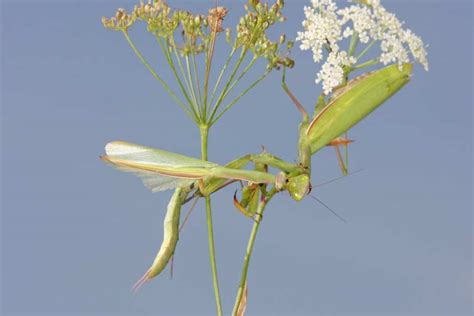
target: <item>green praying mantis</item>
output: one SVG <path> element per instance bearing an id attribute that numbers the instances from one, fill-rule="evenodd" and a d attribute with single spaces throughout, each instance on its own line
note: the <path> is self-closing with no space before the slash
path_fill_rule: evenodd
<path id="1" fill-rule="evenodd" d="M 412 64 L 400 65 L 393 65 L 356 77 L 335 92 L 327 102 L 321 97 L 311 118 L 286 86 L 283 78 L 283 87 L 302 114 L 303 118 L 299 126 L 298 150 L 296 163 L 289 163 L 267 152 L 246 155 L 223 166 L 218 164 L 166 151 L 124 142 L 112 142 L 107 144 L 105 148 L 106 155 L 100 157 L 120 170 L 134 173 L 142 178 L 144 185 L 154 192 L 171 189 L 175 189 L 168 206 L 164 222 L 164 235 L 162 244 L 152 265 L 133 287 L 134 291 L 138 290 L 144 283 L 160 274 L 167 265 L 174 253 L 178 241 L 181 206 L 191 199 L 207 196 L 236 181 L 243 181 L 247 183 L 242 189 L 242 196 L 240 200 L 234 194 L 234 204 L 242 213 L 260 222 L 264 206 L 273 196 L 280 192 L 286 191 L 296 201 L 302 200 L 311 190 L 311 156 L 326 146 L 347 145 L 350 141 L 340 136 L 369 114 L 404 86 L 410 79 Z M 245 169 L 250 162 L 254 164 L 254 170 Z M 269 172 L 269 167 L 277 170 L 276 174 Z"/>

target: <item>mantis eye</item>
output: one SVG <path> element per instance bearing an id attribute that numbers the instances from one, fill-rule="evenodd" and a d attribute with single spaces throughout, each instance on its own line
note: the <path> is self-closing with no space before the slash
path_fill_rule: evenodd
<path id="1" fill-rule="evenodd" d="M 289 193 L 294 200 L 299 201 L 303 199 L 304 197 L 308 192 L 311 185 L 309 176 L 306 174 L 302 174 L 297 176 L 290 178 L 287 185 L 287 189 Z"/>

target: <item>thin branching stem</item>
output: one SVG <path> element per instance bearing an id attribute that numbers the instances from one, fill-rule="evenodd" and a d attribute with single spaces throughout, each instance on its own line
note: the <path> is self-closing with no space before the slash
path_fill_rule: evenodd
<path id="1" fill-rule="evenodd" d="M 223 114 L 232 108 L 240 99 L 242 97 L 246 94 L 263 80 L 264 80 L 266 76 L 270 73 L 271 70 L 266 70 L 260 77 L 247 88 L 243 91 L 220 112 L 215 118 L 212 115 L 210 119 L 211 123 L 211 126 L 221 118 Z"/>
<path id="2" fill-rule="evenodd" d="M 212 30 L 211 33 L 210 46 L 209 44 L 208 50 L 206 56 L 206 67 L 204 81 L 204 91 L 203 89 L 204 98 L 203 102 L 205 107 L 205 112 L 207 112 L 208 104 L 208 91 L 210 72 L 211 72 L 212 60 L 214 55 L 215 45 L 217 34 L 216 30 Z"/>
<path id="3" fill-rule="evenodd" d="M 192 92 L 191 82 L 189 82 L 187 75 L 182 62 L 181 58 L 174 42 L 173 38 L 170 38 L 173 42 L 171 46 L 170 45 L 169 43 L 167 44 L 168 48 L 171 47 L 173 51 L 176 60 L 182 76 L 187 88 L 188 93 L 192 99 L 193 108 L 196 113 L 199 111 L 197 100 L 195 96 Z M 195 116 L 199 117 L 199 114 Z"/>
<path id="4" fill-rule="evenodd" d="M 358 42 L 359 42 L 358 33 L 355 31 L 354 30 L 351 39 L 351 41 L 349 46 L 349 50 L 348 52 L 349 56 L 353 56 L 357 48 Z"/>
<path id="5" fill-rule="evenodd" d="M 140 60 L 144 65 L 150 72 L 161 84 L 170 95 L 179 105 L 192 120 L 198 123 L 198 118 L 194 116 L 194 115 L 185 105 L 175 93 L 171 89 L 161 77 L 157 73 L 153 68 L 146 60 L 137 48 L 131 39 L 127 31 L 125 30 L 122 32 L 130 46 Z"/>
<path id="6" fill-rule="evenodd" d="M 224 74 L 226 71 L 237 50 L 235 47 L 233 47 L 223 67 L 222 67 L 217 80 L 214 87 L 211 98 L 209 102 L 210 105 L 213 104 L 216 94 L 218 87 L 219 86 Z"/>
<path id="7" fill-rule="evenodd" d="M 194 77 L 196 82 L 196 86 L 198 97 L 199 103 L 202 107 L 201 111 L 202 115 L 202 121 L 206 121 L 206 105 L 205 105 L 202 97 L 200 83 L 196 60 L 194 51 L 191 54 L 191 61 L 192 59 Z"/>
<path id="8" fill-rule="evenodd" d="M 224 95 L 224 99 L 233 89 L 240 81 L 251 68 L 254 64 L 258 58 L 256 57 L 254 57 L 244 69 L 240 75 L 237 78 L 229 87 L 227 90 Z"/>
<path id="9" fill-rule="evenodd" d="M 360 60 L 372 47 L 377 41 L 378 40 L 374 40 L 370 42 L 364 49 L 356 58 L 358 60 Z"/>
<path id="10" fill-rule="evenodd" d="M 189 96 L 187 91 L 183 84 L 183 83 L 176 69 L 176 67 L 171 55 L 170 54 L 168 46 L 165 46 L 161 38 L 157 38 L 157 40 L 167 61 L 170 68 L 171 68 L 176 80 L 177 81 L 179 86 L 191 109 L 196 117 L 198 116 L 196 112 L 195 113 L 195 108 L 193 103 Z"/>
<path id="11" fill-rule="evenodd" d="M 245 58 L 247 52 L 247 48 L 242 48 L 242 50 L 239 59 L 236 64 L 232 73 L 223 89 L 220 94 L 218 98 L 210 116 L 212 122 L 212 119 L 215 115 L 217 111 L 225 96 L 225 94 L 227 90 L 232 82 L 242 63 Z"/>
<path id="12" fill-rule="evenodd" d="M 363 63 L 357 65 L 351 68 L 351 71 L 359 70 L 363 68 L 375 65 L 379 63 L 381 61 L 377 58 L 373 58 L 375 59 L 372 59 Z"/>
<path id="13" fill-rule="evenodd" d="M 202 118 L 202 109 L 200 106 L 199 100 L 196 93 L 195 88 L 193 76 L 192 76 L 190 64 L 188 55 L 185 55 L 186 70 L 187 72 L 188 80 L 190 84 L 191 89 L 191 93 L 193 97 L 194 100 L 196 100 L 196 106 L 198 109 L 199 113 L 199 117 Z"/>

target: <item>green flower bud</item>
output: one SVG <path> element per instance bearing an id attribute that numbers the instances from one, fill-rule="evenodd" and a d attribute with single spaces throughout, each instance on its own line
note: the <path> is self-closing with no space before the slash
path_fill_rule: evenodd
<path id="1" fill-rule="evenodd" d="M 248 3 L 250 5 L 255 9 L 257 5 L 258 3 L 259 5 L 259 0 L 249 0 Z"/>
<path id="2" fill-rule="evenodd" d="M 283 61 L 285 62 L 283 63 L 285 67 L 290 68 L 290 69 L 294 67 L 295 63 L 293 59 L 289 58 L 287 58 Z"/>
<path id="3" fill-rule="evenodd" d="M 280 45 L 284 43 L 286 39 L 286 38 L 285 34 L 282 34 L 279 39 L 279 41 Z"/>
<path id="4" fill-rule="evenodd" d="M 226 39 L 227 43 L 229 43 L 230 45 L 231 41 L 231 30 L 232 29 L 228 28 L 226 30 Z"/>
<path id="5" fill-rule="evenodd" d="M 199 27 L 201 23 L 201 18 L 200 16 L 196 16 L 194 19 L 194 25 L 195 27 Z"/>

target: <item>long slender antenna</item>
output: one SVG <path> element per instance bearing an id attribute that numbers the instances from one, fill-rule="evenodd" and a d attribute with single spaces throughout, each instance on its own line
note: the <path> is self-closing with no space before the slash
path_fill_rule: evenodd
<path id="1" fill-rule="evenodd" d="M 337 181 L 347 177 L 350 176 L 351 176 L 363 171 L 365 169 L 359 169 L 355 171 L 347 174 L 348 175 L 343 175 L 339 177 L 334 178 L 330 180 L 317 184 L 312 186 L 313 189 L 319 187 L 325 186 L 326 185 Z"/>
<path id="2" fill-rule="evenodd" d="M 194 200 L 183 221 L 183 222 L 179 228 L 179 232 L 180 234 L 185 225 L 188 221 L 190 216 L 196 205 L 198 200 L 198 198 L 194 198 Z M 170 278 L 173 279 L 174 263 L 174 254 L 171 258 L 170 269 Z"/>
<path id="3" fill-rule="evenodd" d="M 347 222 L 347 220 L 338 214 L 328 206 L 322 201 L 318 198 L 312 195 L 309 195 L 309 197 L 310 197 L 322 205 L 328 210 L 331 212 L 342 221 L 345 222 Z"/>

